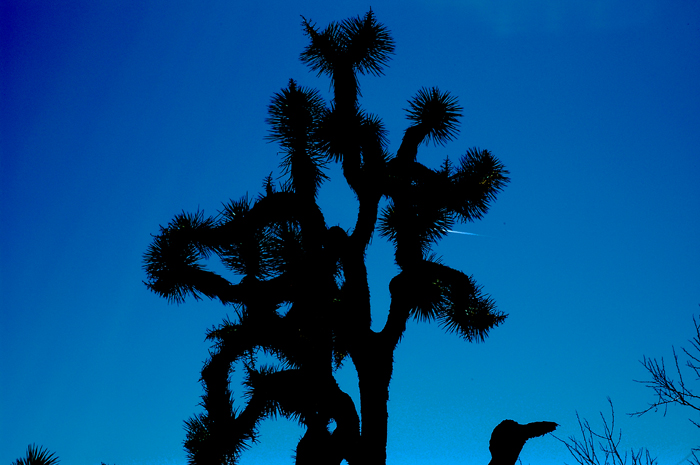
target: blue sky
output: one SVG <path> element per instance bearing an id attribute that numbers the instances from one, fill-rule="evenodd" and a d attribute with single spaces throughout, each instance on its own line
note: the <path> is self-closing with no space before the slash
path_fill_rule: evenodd
<path id="1" fill-rule="evenodd" d="M 394 151 L 407 124 L 402 108 L 421 86 L 437 86 L 457 96 L 465 109 L 458 139 L 444 147 L 423 146 L 418 159 L 432 167 L 475 146 L 491 150 L 509 169 L 512 180 L 483 221 L 454 228 L 480 236 L 449 235 L 437 249 L 447 263 L 472 275 L 510 316 L 483 344 L 469 344 L 431 324 L 412 324 L 397 351 L 390 403 L 388 464 L 489 463 L 488 441 L 492 428 L 503 419 L 557 421 L 561 438 L 577 433 L 576 412 L 598 426 L 598 411 L 608 412 L 607 395 L 612 398 L 625 447 L 648 447 L 662 464 L 677 464 L 699 440 L 687 412 L 677 409 L 633 419 L 624 414 L 645 408 L 653 393 L 632 380 L 647 378 L 639 362 L 643 355 L 668 358 L 692 336 L 692 317 L 700 312 L 700 8 L 698 1 L 520 1 L 410 0 L 371 2 L 376 15 L 391 31 L 398 47 L 384 77 L 362 80 L 363 106 L 384 119 Z M 204 333 L 231 311 L 210 301 L 171 306 L 146 290 L 140 262 L 153 234 L 181 210 L 215 214 L 223 201 L 257 193 L 270 170 L 279 175 L 277 147 L 264 141 L 268 99 L 292 78 L 329 96 L 328 82 L 307 71 L 297 58 L 304 46 L 300 14 L 322 25 L 365 13 L 371 4 L 355 1 L 258 2 L 4 1 L 1 8 L 0 215 L 0 463 L 9 463 L 34 442 L 55 451 L 65 464 L 185 464 L 183 421 L 198 410 L 200 365 L 208 356 Z M 260 443 L 243 456 L 242 463 L 289 463 L 302 429 L 286 421 L 265 421 Z M 389 247 L 377 238 L 368 254 L 377 328 L 386 316 L 388 280 L 395 274 Z M 354 199 L 341 183 L 325 185 L 320 195 L 328 223 L 351 226 Z M 550 436 L 529 442 L 521 456 L 523 463 L 573 463 L 563 446 Z M 351 365 L 339 374 L 343 386 L 353 395 L 358 391 Z"/>

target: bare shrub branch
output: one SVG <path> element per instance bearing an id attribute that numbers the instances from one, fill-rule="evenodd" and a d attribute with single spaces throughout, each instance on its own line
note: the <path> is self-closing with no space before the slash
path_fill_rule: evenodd
<path id="1" fill-rule="evenodd" d="M 636 451 L 632 447 L 629 452 L 625 452 L 620 447 L 622 436 L 622 431 L 615 432 L 615 416 L 612 401 L 608 398 L 611 410 L 610 422 L 606 419 L 602 412 L 600 414 L 603 426 L 602 432 L 596 432 L 586 419 L 581 419 L 577 412 L 576 416 L 581 434 L 581 439 L 571 436 L 567 440 L 555 437 L 559 441 L 563 443 L 576 462 L 580 465 L 627 465 L 629 459 L 631 465 L 653 465 L 657 463 L 656 458 L 652 458 L 649 451 L 643 447 Z"/>
<path id="2" fill-rule="evenodd" d="M 667 372 L 663 357 L 660 361 L 645 356 L 640 362 L 651 376 L 650 380 L 636 381 L 655 391 L 657 399 L 645 409 L 631 414 L 633 416 L 640 416 L 652 410 L 657 411 L 659 407 L 663 407 L 665 416 L 669 405 L 677 404 L 691 409 L 700 412 L 700 395 L 693 392 L 686 382 L 676 350 L 672 347 L 675 368 L 677 379 Z M 691 351 L 682 347 L 683 352 L 688 358 L 684 366 L 689 368 L 696 382 L 700 379 L 700 322 L 693 317 L 693 321 L 695 329 L 695 336 L 689 341 L 692 347 Z M 694 425 L 700 428 L 700 422 L 689 418 Z"/>

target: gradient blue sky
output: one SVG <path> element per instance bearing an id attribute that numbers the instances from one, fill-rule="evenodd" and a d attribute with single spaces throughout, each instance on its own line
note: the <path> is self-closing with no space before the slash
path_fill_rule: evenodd
<path id="1" fill-rule="evenodd" d="M 598 411 L 608 413 L 607 396 L 612 397 L 625 448 L 647 446 L 662 464 L 678 464 L 700 440 L 685 411 L 674 409 L 633 419 L 624 414 L 645 408 L 653 393 L 632 380 L 647 378 L 639 362 L 643 355 L 670 358 L 672 345 L 683 346 L 692 335 L 692 316 L 700 312 L 700 3 L 694 0 L 577 1 L 376 0 L 370 6 L 392 32 L 398 47 L 385 77 L 362 80 L 363 106 L 384 118 L 395 151 L 407 124 L 402 109 L 420 87 L 436 85 L 457 95 L 465 109 L 459 138 L 443 148 L 424 147 L 419 158 L 434 167 L 447 155 L 455 159 L 474 146 L 490 149 L 510 169 L 512 181 L 483 221 L 455 228 L 481 236 L 449 235 L 438 249 L 447 263 L 472 274 L 510 318 L 482 344 L 469 344 L 428 324 L 411 324 L 397 352 L 390 404 L 388 464 L 487 464 L 490 432 L 502 419 L 557 421 L 562 438 L 577 433 L 576 411 L 599 426 Z M 365 13 L 371 4 L 357 1 L 201 2 L 4 0 L 0 12 L 0 130 L 0 463 L 9 463 L 34 442 L 55 451 L 66 465 L 184 464 L 183 421 L 199 409 L 199 370 L 208 353 L 204 332 L 231 311 L 211 301 L 171 306 L 145 289 L 141 262 L 152 235 L 182 209 L 215 214 L 223 201 L 259 192 L 263 178 L 278 166 L 277 147 L 264 142 L 268 99 L 292 78 L 328 94 L 328 81 L 309 73 L 297 58 L 306 43 L 300 27 L 300 14 L 321 24 Z M 260 443 L 243 456 L 242 464 L 289 463 L 301 428 L 284 420 L 264 422 Z M 378 238 L 368 254 L 378 327 L 386 315 L 388 281 L 395 273 L 389 248 Z M 341 184 L 325 186 L 321 194 L 329 224 L 351 225 L 354 199 Z M 561 444 L 550 436 L 530 442 L 521 456 L 524 463 L 557 464 L 574 462 Z M 344 388 L 357 395 L 351 364 L 339 375 Z"/>

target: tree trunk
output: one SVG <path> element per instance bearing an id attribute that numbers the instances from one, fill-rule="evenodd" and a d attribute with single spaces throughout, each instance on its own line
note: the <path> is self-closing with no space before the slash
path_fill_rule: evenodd
<path id="1" fill-rule="evenodd" d="M 361 408 L 361 438 L 363 463 L 369 465 L 385 465 L 386 457 L 389 387 L 393 364 L 393 348 L 379 344 L 381 338 L 375 333 L 371 333 L 362 356 L 355 364 L 358 371 Z"/>

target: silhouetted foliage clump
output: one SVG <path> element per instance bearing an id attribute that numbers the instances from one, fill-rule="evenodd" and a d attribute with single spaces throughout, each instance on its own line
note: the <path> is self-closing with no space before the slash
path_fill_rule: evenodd
<path id="1" fill-rule="evenodd" d="M 30 444 L 27 448 L 26 456 L 19 458 L 12 462 L 12 465 L 57 465 L 60 461 L 54 452 L 50 452 L 42 446 L 38 447 L 34 444 Z"/>
<path id="2" fill-rule="evenodd" d="M 179 214 L 156 235 L 145 256 L 146 284 L 153 292 L 179 304 L 187 297 L 207 297 L 235 307 L 237 316 L 210 330 L 207 337 L 214 345 L 202 372 L 204 411 L 186 422 L 186 448 L 193 465 L 233 463 L 255 440 L 259 421 L 278 415 L 296 420 L 307 429 L 296 449 L 296 463 L 384 464 L 386 459 L 387 403 L 395 349 L 403 335 L 409 319 L 438 322 L 444 329 L 469 341 L 481 341 L 506 318 L 469 275 L 443 264 L 431 249 L 457 222 L 480 220 L 508 181 L 506 169 L 489 151 L 472 147 L 455 164 L 446 158 L 437 170 L 417 161 L 418 149 L 426 141 L 442 145 L 455 138 L 463 110 L 454 95 L 434 87 L 421 89 L 407 102 L 408 125 L 397 153 L 388 153 L 386 128 L 379 117 L 364 110 L 359 102 L 359 76 L 381 75 L 395 48 L 389 30 L 371 12 L 320 28 L 304 18 L 302 28 L 309 41 L 300 59 L 319 75 L 331 79 L 332 99 L 327 103 L 319 92 L 293 81 L 274 95 L 268 109 L 269 139 L 281 146 L 284 181 L 277 186 L 270 175 L 264 182 L 262 195 L 228 202 L 217 217 L 206 217 L 200 212 Z M 392 244 L 398 272 L 390 282 L 389 319 L 380 331 L 371 330 L 370 293 L 364 254 L 376 232 Z M 345 181 L 358 200 L 357 220 L 350 229 L 328 225 L 317 201 L 321 184 L 329 180 L 328 164 L 339 163 Z M 335 382 L 334 371 L 349 357 L 358 371 L 361 408 Z M 228 377 L 235 366 L 245 373 L 245 406 L 235 407 Z M 228 279 L 205 268 L 204 260 L 216 257 L 240 280 Z M 261 353 L 274 356 L 280 362 L 271 368 L 255 362 Z"/>

